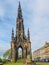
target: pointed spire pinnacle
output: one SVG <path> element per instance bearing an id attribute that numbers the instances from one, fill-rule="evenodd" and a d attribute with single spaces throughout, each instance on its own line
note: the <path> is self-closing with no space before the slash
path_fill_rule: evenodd
<path id="1" fill-rule="evenodd" d="M 12 27 L 12 41 L 14 41 L 14 31 Z"/>
<path id="2" fill-rule="evenodd" d="M 22 18 L 22 14 L 20 2 L 19 0 L 18 12 L 18 18 Z"/>
<path id="3" fill-rule="evenodd" d="M 30 42 L 30 36 L 29 27 L 28 30 L 28 39 Z"/>
<path id="4" fill-rule="evenodd" d="M 19 2 L 19 10 L 21 8 L 20 1 Z"/>
<path id="5" fill-rule="evenodd" d="M 12 33 L 14 33 L 13 27 L 12 29 Z"/>

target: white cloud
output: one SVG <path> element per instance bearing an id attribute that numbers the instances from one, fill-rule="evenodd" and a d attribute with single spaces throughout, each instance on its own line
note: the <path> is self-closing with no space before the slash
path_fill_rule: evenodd
<path id="1" fill-rule="evenodd" d="M 1 40 L 0 43 L 0 52 L 4 52 L 8 49 L 10 49 L 10 44 L 6 42 Z"/>
<path id="2" fill-rule="evenodd" d="M 3 17 L 5 15 L 5 11 L 3 7 L 3 6 L 0 5 L 0 17 Z"/>
<path id="3" fill-rule="evenodd" d="M 49 14 L 49 0 L 34 0 L 36 1 L 32 0 L 34 1 L 30 0 L 28 5 L 29 11 L 31 11 L 35 12 L 40 15 Z"/>

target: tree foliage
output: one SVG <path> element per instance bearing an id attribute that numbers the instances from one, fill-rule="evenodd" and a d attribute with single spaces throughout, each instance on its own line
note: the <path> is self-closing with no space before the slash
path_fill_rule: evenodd
<path id="1" fill-rule="evenodd" d="M 2 62 L 2 59 L 0 57 L 0 62 Z"/>
<path id="2" fill-rule="evenodd" d="M 10 54 L 11 50 L 9 48 L 8 51 L 7 49 L 3 55 L 4 58 L 7 58 Z"/>

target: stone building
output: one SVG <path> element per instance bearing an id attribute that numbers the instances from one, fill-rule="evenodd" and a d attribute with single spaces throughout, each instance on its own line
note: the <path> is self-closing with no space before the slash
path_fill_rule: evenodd
<path id="1" fill-rule="evenodd" d="M 33 52 L 32 56 L 32 60 L 37 61 L 49 61 L 49 43 L 47 41 L 44 46 L 40 48 Z"/>
<path id="2" fill-rule="evenodd" d="M 16 34 L 14 38 L 14 30 L 12 28 L 12 34 L 11 47 L 11 59 L 9 60 L 13 61 L 17 61 L 18 59 L 18 49 L 21 48 L 22 50 L 22 58 L 20 59 L 26 59 L 27 57 L 27 55 L 31 55 L 31 48 L 30 35 L 29 28 L 28 31 L 28 35 L 26 36 L 25 34 L 24 25 L 22 13 L 20 2 L 19 1 L 18 12 L 16 24 Z"/>

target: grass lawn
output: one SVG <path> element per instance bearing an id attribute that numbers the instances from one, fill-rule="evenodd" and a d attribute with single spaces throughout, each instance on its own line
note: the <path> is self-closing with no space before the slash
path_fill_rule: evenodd
<path id="1" fill-rule="evenodd" d="M 49 65 L 49 63 L 43 62 L 36 62 L 36 64 L 43 65 Z"/>
<path id="2" fill-rule="evenodd" d="M 5 65 L 24 65 L 23 62 L 12 62 L 4 64 Z"/>
<path id="3" fill-rule="evenodd" d="M 24 63 L 22 62 L 12 62 L 4 64 L 5 65 L 24 65 Z M 37 65 L 39 64 L 40 65 L 49 65 L 49 63 L 41 62 L 36 62 Z"/>

